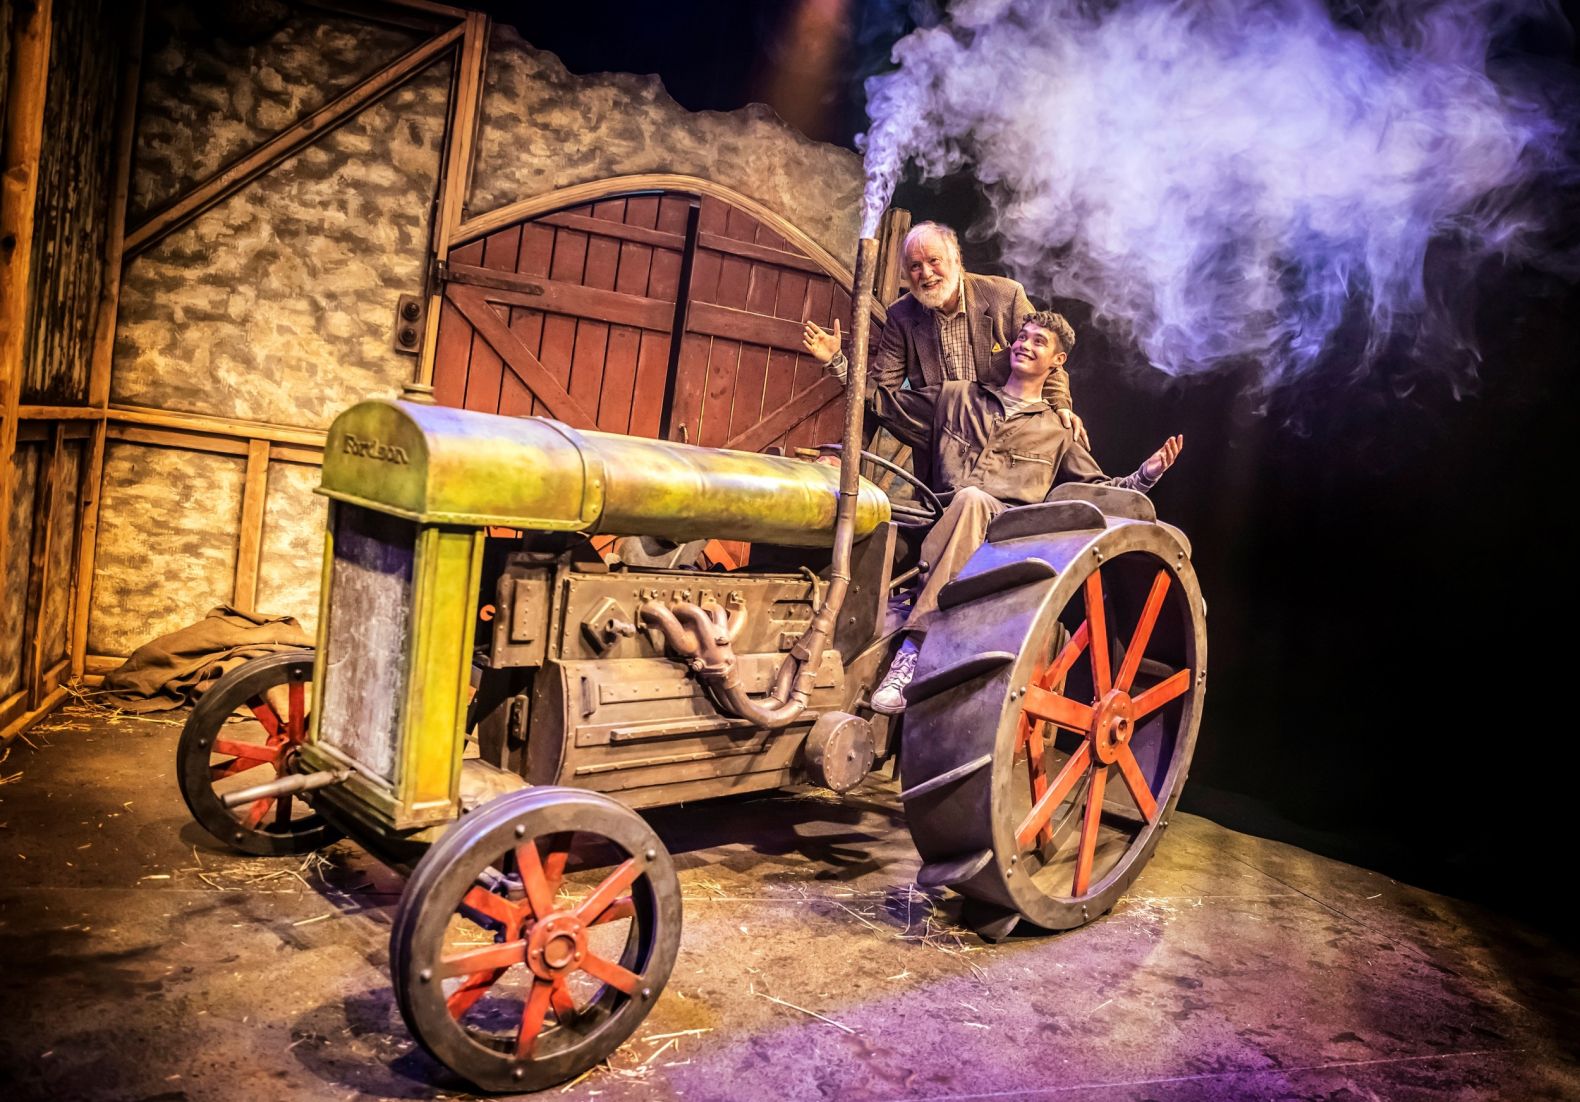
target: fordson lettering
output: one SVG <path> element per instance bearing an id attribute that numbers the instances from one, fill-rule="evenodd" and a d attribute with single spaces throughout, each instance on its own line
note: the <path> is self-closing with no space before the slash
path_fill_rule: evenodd
<path id="1" fill-rule="evenodd" d="M 350 454 L 399 465 L 409 465 L 409 456 L 402 447 L 383 443 L 375 439 L 364 439 L 348 433 L 343 439 L 343 450 Z"/>

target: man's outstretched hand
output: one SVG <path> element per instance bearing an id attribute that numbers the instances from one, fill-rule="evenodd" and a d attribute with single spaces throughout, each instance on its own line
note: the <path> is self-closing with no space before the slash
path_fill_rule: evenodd
<path id="1" fill-rule="evenodd" d="M 1071 432 L 1073 439 L 1083 448 L 1090 449 L 1090 440 L 1082 418 L 1070 409 L 1058 409 L 1058 414 L 1064 427 Z"/>
<path id="2" fill-rule="evenodd" d="M 804 322 L 803 335 L 803 348 L 820 363 L 826 365 L 832 361 L 837 353 L 841 350 L 842 338 L 840 323 L 836 317 L 832 331 L 825 330 L 809 320 Z"/>
<path id="3" fill-rule="evenodd" d="M 1169 437 L 1160 448 L 1142 464 L 1141 472 L 1146 479 L 1154 482 L 1162 476 L 1176 461 L 1183 447 L 1183 434 Z"/>

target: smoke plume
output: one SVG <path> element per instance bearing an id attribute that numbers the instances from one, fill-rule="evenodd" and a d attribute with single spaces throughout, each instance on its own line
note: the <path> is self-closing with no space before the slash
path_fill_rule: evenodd
<path id="1" fill-rule="evenodd" d="M 1492 0 L 1389 1 L 1340 23 L 1317 0 L 1116 0 L 963 0 L 937 25 L 914 31 L 893 47 L 897 69 L 869 80 L 864 233 L 871 236 L 907 163 L 935 178 L 968 166 L 988 191 L 996 231 L 1005 265 L 1035 295 L 1084 299 L 1100 322 L 1133 340 L 1155 367 L 1177 376 L 1254 358 L 1269 385 L 1306 371 L 1329 346 L 1336 331 L 1365 336 L 1355 354 L 1362 366 L 1390 346 L 1420 356 L 1468 352 L 1469 322 L 1446 287 L 1467 286 L 1486 259 L 1533 260 L 1544 230 L 1541 189 L 1574 179 L 1565 116 L 1506 43 L 1537 20 L 1567 36 L 1568 26 L 1545 6 L 1516 11 Z"/>

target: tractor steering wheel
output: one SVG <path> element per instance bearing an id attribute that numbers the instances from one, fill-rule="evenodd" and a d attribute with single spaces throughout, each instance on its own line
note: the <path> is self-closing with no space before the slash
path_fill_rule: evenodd
<path id="1" fill-rule="evenodd" d="M 930 528 L 939 518 L 944 510 L 943 504 L 934 492 L 911 471 L 877 454 L 864 450 L 859 453 L 861 461 L 870 463 L 891 474 L 912 488 L 916 496 L 913 500 L 897 500 L 890 494 L 891 518 L 899 528 Z M 842 452 L 842 444 L 823 444 L 817 449 L 823 453 L 837 455 Z"/>

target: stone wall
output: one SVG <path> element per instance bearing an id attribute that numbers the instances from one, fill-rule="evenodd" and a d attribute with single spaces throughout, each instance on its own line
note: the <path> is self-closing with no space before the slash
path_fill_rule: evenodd
<path id="1" fill-rule="evenodd" d="M 111 387 L 112 402 L 318 429 L 356 400 L 396 395 L 415 370 L 415 359 L 392 351 L 391 334 L 397 297 L 421 291 L 452 69 L 446 59 L 134 259 L 124 272 Z M 855 153 L 808 141 L 760 105 L 731 112 L 687 113 L 651 77 L 611 74 L 576 76 L 507 27 L 496 27 L 491 40 L 469 215 L 560 187 L 634 173 L 669 172 L 708 178 L 738 190 L 787 218 L 841 259 L 853 253 L 862 179 Z M 128 224 L 139 221 L 240 155 L 418 44 L 417 34 L 285 5 L 253 6 L 279 13 L 243 37 L 215 35 L 216 15 L 191 5 L 154 3 L 150 8 Z M 155 635 L 190 622 L 230 596 L 238 543 L 241 462 L 228 457 L 118 444 L 107 461 L 88 649 L 95 654 L 123 654 Z M 275 462 L 269 470 L 257 609 L 297 616 L 310 631 L 316 618 L 324 510 L 311 466 Z M 220 5 L 233 16 L 247 5 Z"/>
<path id="2" fill-rule="evenodd" d="M 733 112 L 689 112 L 670 97 L 657 77 L 617 73 L 580 76 L 570 73 L 555 55 L 533 48 L 510 27 L 496 25 L 488 53 L 485 92 L 469 215 L 485 213 L 517 200 L 576 184 L 636 173 L 677 173 L 709 179 L 748 195 L 789 220 L 847 265 L 855 254 L 863 179 L 860 157 L 848 150 L 809 140 L 783 122 L 771 109 L 758 103 Z"/>
<path id="3" fill-rule="evenodd" d="M 421 291 L 452 65 L 445 58 L 130 262 L 123 279 L 111 389 L 112 401 L 160 409 L 324 429 L 340 410 L 365 398 L 395 396 L 415 372 L 416 358 L 394 351 L 391 340 L 398 296 Z M 217 36 L 185 6 L 162 6 L 149 16 L 153 24 L 139 106 L 129 225 L 418 44 L 411 32 L 295 8 L 245 45 Z M 121 655 L 158 633 L 190 622 L 231 597 L 240 515 L 238 460 L 140 447 L 106 463 L 89 651 Z M 257 604 L 260 610 L 314 621 L 323 513 L 315 468 L 274 463 L 270 475 Z"/>

